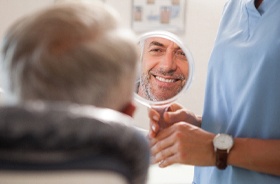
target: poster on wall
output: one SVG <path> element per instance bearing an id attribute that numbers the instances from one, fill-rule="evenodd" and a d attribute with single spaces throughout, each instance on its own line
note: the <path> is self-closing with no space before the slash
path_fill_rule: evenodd
<path id="1" fill-rule="evenodd" d="M 185 27 L 185 0 L 132 0 L 132 27 L 134 31 L 138 32 L 142 32 L 154 30 L 165 30 L 177 33 L 184 31 Z"/>

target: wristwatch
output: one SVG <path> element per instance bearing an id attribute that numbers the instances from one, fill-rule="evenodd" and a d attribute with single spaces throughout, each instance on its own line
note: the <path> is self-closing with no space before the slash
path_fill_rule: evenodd
<path id="1" fill-rule="evenodd" d="M 233 146 L 234 142 L 233 137 L 227 134 L 218 134 L 214 137 L 213 141 L 214 149 L 216 153 L 216 166 L 217 168 L 222 170 L 226 168 L 227 166 L 227 158 L 230 150 Z"/>

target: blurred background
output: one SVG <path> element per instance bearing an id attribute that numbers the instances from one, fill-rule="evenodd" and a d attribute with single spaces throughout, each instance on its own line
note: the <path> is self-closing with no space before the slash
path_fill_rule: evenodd
<path id="1" fill-rule="evenodd" d="M 194 78 L 189 89 L 179 98 L 177 102 L 198 114 L 202 114 L 207 67 L 209 57 L 212 49 L 222 12 L 225 0 L 213 0 L 209 1 L 205 0 L 183 0 L 185 2 L 182 3 L 184 11 L 183 20 L 183 30 L 175 32 L 183 41 L 192 54 L 195 65 Z M 53 4 L 56 0 L 0 0 L 0 39 L 2 40 L 6 29 L 18 18 L 28 13 Z M 149 184 L 176 184 L 191 183 L 193 172 L 193 167 L 189 166 L 177 165 L 165 169 L 161 169 L 155 165 L 150 167 Z M 133 4 L 139 1 L 129 0 L 101 0 L 101 1 L 110 5 L 120 13 L 124 25 L 133 29 L 132 24 Z M 135 116 L 135 122 L 137 126 L 146 129 L 148 128 L 147 107 L 146 107 L 136 101 L 137 109 Z M 144 31 L 135 30 L 137 34 L 141 35 Z M 2 100 L 0 88 L 0 104 Z M 86 0 L 89 1 L 98 1 L 96 0 Z"/>

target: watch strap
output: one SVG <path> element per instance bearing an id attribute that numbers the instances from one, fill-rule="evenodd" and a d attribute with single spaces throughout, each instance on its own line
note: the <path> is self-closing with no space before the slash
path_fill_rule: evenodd
<path id="1" fill-rule="evenodd" d="M 218 169 L 224 170 L 227 166 L 227 160 L 228 154 L 227 150 L 223 150 L 217 149 L 216 152 L 216 165 Z"/>

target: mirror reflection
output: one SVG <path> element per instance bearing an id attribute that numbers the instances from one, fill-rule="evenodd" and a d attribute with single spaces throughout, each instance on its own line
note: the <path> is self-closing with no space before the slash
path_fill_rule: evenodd
<path id="1" fill-rule="evenodd" d="M 170 32 L 152 32 L 141 37 L 139 42 L 140 54 L 140 64 L 139 75 L 137 83 L 136 93 L 141 97 L 149 101 L 154 102 L 160 102 L 168 100 L 173 98 L 177 96 L 186 86 L 189 82 L 191 71 L 192 69 L 190 61 L 192 59 L 187 56 L 186 49 L 175 35 Z"/>

